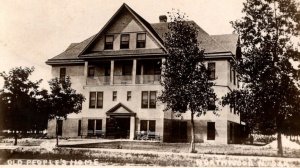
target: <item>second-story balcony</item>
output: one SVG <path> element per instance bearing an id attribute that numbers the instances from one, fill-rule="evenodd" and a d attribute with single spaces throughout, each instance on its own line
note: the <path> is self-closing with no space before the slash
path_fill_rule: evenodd
<path id="1" fill-rule="evenodd" d="M 160 84 L 161 76 L 162 75 L 137 75 L 136 78 L 136 84 Z"/>
<path id="2" fill-rule="evenodd" d="M 86 82 L 87 85 L 93 85 L 91 86 L 96 85 L 110 85 L 110 76 L 95 76 L 93 77 L 87 77 Z"/>
<path id="3" fill-rule="evenodd" d="M 113 84 L 132 84 L 132 76 L 130 75 L 114 75 L 113 80 Z"/>
<path id="4" fill-rule="evenodd" d="M 107 85 L 124 85 L 145 84 L 149 84 L 149 85 L 153 84 L 155 85 L 160 84 L 161 74 L 161 59 L 148 59 L 140 60 L 134 59 L 132 60 L 118 60 L 102 61 L 96 60 L 89 62 L 85 62 L 86 85 L 90 86 Z"/>

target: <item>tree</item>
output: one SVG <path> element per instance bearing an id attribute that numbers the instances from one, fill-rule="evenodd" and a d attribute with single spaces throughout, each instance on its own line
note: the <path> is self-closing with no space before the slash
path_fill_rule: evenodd
<path id="1" fill-rule="evenodd" d="M 81 94 L 77 94 L 75 90 L 71 88 L 71 81 L 69 76 L 68 76 L 64 79 L 55 78 L 49 81 L 50 89 L 51 89 L 51 93 L 48 100 L 49 104 L 49 119 L 55 119 L 56 121 L 56 146 L 58 146 L 58 124 L 59 120 L 64 119 L 62 118 L 67 119 L 67 115 L 71 113 L 78 113 L 80 112 L 82 108 L 82 104 L 85 100 L 84 96 Z"/>
<path id="2" fill-rule="evenodd" d="M 38 87 L 42 80 L 37 81 L 33 82 L 28 79 L 34 70 L 34 68 L 27 68 L 17 67 L 10 70 L 8 74 L 4 72 L 0 73 L 0 76 L 4 78 L 4 85 L 3 89 L 0 93 L 1 103 L 1 114 L 3 118 L 3 129 L 8 129 L 13 131 L 15 140 L 14 145 L 17 145 L 17 141 L 18 133 L 23 132 L 21 133 L 25 133 L 29 130 L 33 130 L 32 125 L 39 121 L 32 120 L 32 117 L 36 115 L 36 105 L 35 107 L 36 98 L 39 94 Z"/>
<path id="3" fill-rule="evenodd" d="M 197 40 L 198 30 L 194 22 L 186 21 L 186 16 L 181 14 L 178 10 L 178 12 L 168 13 L 171 20 L 168 26 L 169 31 L 166 35 L 165 47 L 166 47 L 168 54 L 165 61 L 163 63 L 163 79 L 161 83 L 164 88 L 160 97 L 158 98 L 164 103 L 166 103 L 165 111 L 170 110 L 174 112 L 179 112 L 179 114 L 183 113 L 190 112 L 191 116 L 191 136 L 192 134 L 190 152 L 196 152 L 194 143 L 195 139 L 194 115 L 199 116 L 206 113 L 208 107 L 212 99 L 215 100 L 216 98 L 212 88 L 213 84 L 208 78 L 207 70 L 204 64 L 204 51 L 199 49 L 199 44 Z"/>
<path id="4" fill-rule="evenodd" d="M 292 67 L 291 60 L 297 61 L 300 57 L 297 47 L 291 39 L 299 39 L 300 25 L 300 18 L 299 5 L 293 0 L 247 0 L 244 4 L 243 12 L 246 14 L 242 19 L 231 23 L 238 34 L 239 33 L 241 41 L 240 45 L 243 57 L 239 60 L 233 63 L 234 69 L 239 73 L 239 79 L 244 85 L 242 89 L 234 91 L 226 95 L 223 100 L 223 105 L 229 104 L 236 107 L 247 124 L 250 124 L 253 129 L 255 124 L 260 132 L 277 133 L 278 147 L 278 154 L 282 156 L 283 152 L 281 138 L 281 134 L 286 132 L 285 125 L 291 116 L 296 116 L 299 111 L 296 106 L 299 104 L 299 90 L 297 86 L 297 80 L 299 77 L 296 69 Z"/>

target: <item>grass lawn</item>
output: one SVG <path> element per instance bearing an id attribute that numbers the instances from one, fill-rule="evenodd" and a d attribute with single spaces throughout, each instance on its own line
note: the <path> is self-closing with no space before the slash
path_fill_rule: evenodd
<path id="1" fill-rule="evenodd" d="M 0 164 L 9 164 L 16 159 L 24 159 L 23 164 L 27 163 L 28 161 L 32 161 L 33 165 L 85 165 L 94 165 L 96 161 L 98 165 L 102 166 L 109 165 L 117 165 L 126 166 L 130 165 L 141 166 L 171 166 L 208 167 L 222 166 L 239 167 L 244 167 L 255 166 L 261 167 L 265 166 L 272 167 L 270 166 L 285 167 L 300 167 L 300 160 L 296 158 L 287 158 L 255 156 L 235 156 L 225 155 L 197 154 L 182 153 L 162 152 L 149 151 L 118 149 L 100 149 L 92 148 L 94 149 L 74 148 L 57 148 L 52 151 L 48 151 L 44 149 L 31 147 L 21 147 L 11 150 L 5 149 L 0 150 Z"/>
<path id="2" fill-rule="evenodd" d="M 95 148 L 116 149 L 138 150 L 151 151 L 160 152 L 183 153 L 188 153 L 189 147 L 189 143 L 166 143 L 156 142 L 134 141 L 111 141 L 113 142 L 90 143 L 91 144 L 68 145 L 63 145 L 60 147 L 65 147 L 88 148 Z M 258 156 L 268 156 L 277 157 L 277 149 L 272 148 L 267 146 L 243 145 L 234 144 L 224 145 L 209 144 L 198 143 L 196 146 L 197 153 L 204 154 L 211 154 L 234 155 Z M 284 148 L 284 157 L 291 157 L 300 158 L 300 150 L 287 148 Z"/>
<path id="3" fill-rule="evenodd" d="M 55 140 L 35 139 L 31 140 L 27 139 L 21 139 L 19 142 L 19 146 L 13 149 L 4 148 L 0 149 L 0 164 L 9 164 L 9 161 L 16 159 L 21 159 L 45 161 L 45 165 L 53 165 L 48 161 L 57 161 L 57 164 L 62 165 L 66 164 L 73 165 L 75 160 L 77 165 L 89 165 L 95 158 L 101 166 L 110 165 L 136 165 L 143 166 L 147 165 L 158 166 L 230 166 L 238 167 L 247 166 L 259 166 L 300 167 L 300 150 L 287 148 L 284 149 L 285 158 L 277 157 L 277 149 L 269 146 L 239 145 L 234 144 L 226 145 L 204 144 L 196 144 L 196 149 L 199 153 L 193 154 L 188 153 L 189 145 L 188 143 L 167 143 L 143 141 L 124 141 L 114 140 L 110 141 L 101 139 L 87 140 L 83 139 L 71 140 L 60 140 L 61 147 L 51 150 L 38 146 L 43 142 L 48 142 L 55 143 Z M 12 144 L 9 139 L 4 141 L 7 143 Z"/>

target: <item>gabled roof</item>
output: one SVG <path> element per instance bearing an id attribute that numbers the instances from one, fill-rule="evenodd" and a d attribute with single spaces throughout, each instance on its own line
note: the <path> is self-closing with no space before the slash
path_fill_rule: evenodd
<path id="1" fill-rule="evenodd" d="M 168 23 L 155 23 L 151 24 L 149 23 L 133 10 L 129 6 L 124 3 L 112 17 L 98 33 L 79 43 L 74 43 L 70 44 L 66 50 L 60 54 L 46 61 L 47 65 L 61 64 L 84 63 L 84 58 L 105 58 L 113 56 L 130 55 L 134 56 L 145 55 L 151 56 L 152 55 L 162 55 L 165 51 L 163 44 L 165 39 L 164 35 L 168 32 Z M 122 10 L 128 10 L 140 24 L 149 32 L 162 47 L 161 49 L 150 49 L 140 50 L 137 53 L 135 50 L 119 51 L 100 51 L 102 52 L 84 54 L 83 56 L 84 51 L 86 51 L 103 31 L 105 31 Z M 215 35 L 211 36 L 200 27 L 193 21 L 188 21 L 196 26 L 199 32 L 198 36 L 198 40 L 200 43 L 200 47 L 205 50 L 205 54 L 213 59 L 214 56 L 219 57 L 223 55 L 227 57 L 231 55 L 235 55 L 238 36 L 234 34 L 220 35 Z"/>
<path id="2" fill-rule="evenodd" d="M 214 39 L 206 32 L 199 26 L 193 21 L 187 21 L 190 23 L 194 25 L 198 30 L 198 42 L 200 43 L 200 47 L 205 50 L 205 53 L 215 53 L 224 52 L 228 52 L 229 50 L 225 48 Z M 169 31 L 168 26 L 169 22 L 164 22 L 166 23 L 155 23 L 151 24 L 154 29 L 159 35 L 164 41 L 165 39 L 165 34 Z"/>
<path id="3" fill-rule="evenodd" d="M 58 55 L 46 61 L 47 64 L 53 64 L 58 63 L 65 60 L 67 61 L 70 60 L 75 60 L 73 61 L 78 62 L 83 61 L 77 57 L 79 56 L 79 55 L 86 46 L 93 38 L 96 35 L 94 35 L 79 43 L 74 43 L 70 44 L 68 48 L 65 51 Z"/>
<path id="4" fill-rule="evenodd" d="M 108 116 L 115 115 L 121 116 L 120 115 L 126 116 L 131 115 L 129 116 L 134 116 L 137 114 L 135 113 L 127 107 L 121 103 L 119 103 L 116 105 L 106 112 L 106 113 Z M 120 109 L 123 108 L 124 110 L 124 111 L 120 113 L 121 112 L 116 112 Z"/>
<path id="5" fill-rule="evenodd" d="M 159 44 L 163 49 L 164 47 L 163 42 L 160 38 L 160 37 L 148 22 L 144 19 L 132 9 L 126 4 L 124 2 L 123 4 L 111 18 L 104 26 L 93 38 L 83 50 L 80 54 L 81 55 L 86 51 L 99 36 L 109 27 L 122 11 L 122 10 L 126 10 L 130 12 L 135 19 L 149 32 Z"/>
<path id="6" fill-rule="evenodd" d="M 238 34 L 224 34 L 222 35 L 212 35 L 210 36 L 214 39 L 225 48 L 230 51 L 235 55 L 236 54 L 236 50 L 238 38 Z"/>

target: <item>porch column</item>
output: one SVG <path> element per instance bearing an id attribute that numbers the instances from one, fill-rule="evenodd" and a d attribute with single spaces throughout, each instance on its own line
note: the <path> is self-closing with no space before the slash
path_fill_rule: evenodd
<path id="1" fill-rule="evenodd" d="M 133 61 L 132 74 L 132 84 L 136 84 L 136 69 L 137 61 L 135 58 Z"/>
<path id="2" fill-rule="evenodd" d="M 164 68 L 165 58 L 162 58 L 161 69 L 161 73 L 162 76 L 163 75 L 164 71 L 165 66 Z M 161 76 L 161 78 L 160 80 L 163 81 L 163 77 Z"/>
<path id="3" fill-rule="evenodd" d="M 130 119 L 130 132 L 129 139 L 132 140 L 134 139 L 135 131 L 135 116 L 131 116 Z"/>
<path id="4" fill-rule="evenodd" d="M 88 61 L 85 61 L 84 68 L 84 77 L 87 77 L 88 75 Z"/>
<path id="5" fill-rule="evenodd" d="M 84 78 L 87 86 L 88 81 L 87 83 L 88 78 L 87 80 L 88 74 L 88 61 L 85 61 L 84 66 Z"/>
<path id="6" fill-rule="evenodd" d="M 111 64 L 110 68 L 111 66 L 110 73 L 110 85 L 113 85 L 114 81 L 113 83 L 114 77 L 114 60 L 111 60 Z"/>
<path id="7" fill-rule="evenodd" d="M 145 65 L 141 64 L 141 73 L 140 80 L 140 84 L 143 84 L 143 78 L 144 70 L 144 66 Z"/>

